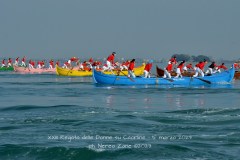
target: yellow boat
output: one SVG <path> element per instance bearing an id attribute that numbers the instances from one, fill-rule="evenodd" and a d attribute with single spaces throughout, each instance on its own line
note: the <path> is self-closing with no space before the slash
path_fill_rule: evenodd
<path id="1" fill-rule="evenodd" d="M 73 68 L 75 69 L 70 69 L 62 68 L 58 66 L 56 66 L 56 71 L 57 75 L 64 76 L 92 76 L 92 70 L 88 71 L 90 70 L 80 70 Z M 128 75 L 128 71 L 126 70 L 118 71 L 120 70 L 114 70 L 110 71 L 104 71 L 105 74 L 113 74 L 125 76 Z M 145 63 L 144 62 L 141 66 L 134 68 L 134 72 L 136 76 L 140 76 L 143 75 L 144 67 L 145 67 Z"/>
<path id="2" fill-rule="evenodd" d="M 56 65 L 56 71 L 57 75 L 64 76 L 92 76 L 92 71 L 84 70 L 78 70 L 74 68 L 73 69 L 63 68 Z"/>

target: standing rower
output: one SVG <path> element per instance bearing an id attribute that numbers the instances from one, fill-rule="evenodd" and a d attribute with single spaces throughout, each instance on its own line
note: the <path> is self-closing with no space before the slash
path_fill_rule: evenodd
<path id="1" fill-rule="evenodd" d="M 220 73 L 221 73 L 221 69 L 225 70 L 229 69 L 224 65 L 226 64 L 223 63 L 217 67 L 217 71 Z"/>
<path id="2" fill-rule="evenodd" d="M 163 78 L 171 78 L 171 74 L 170 73 L 172 72 L 172 68 L 173 66 L 172 62 L 169 62 L 167 66 L 166 67 L 165 69 L 164 67 L 164 74 Z"/>
<path id="3" fill-rule="evenodd" d="M 197 77 L 199 75 L 202 77 L 204 77 L 204 72 L 203 72 L 205 65 L 205 64 L 208 62 L 204 59 L 203 63 L 201 60 L 198 64 L 195 65 L 195 75 L 194 73 L 193 77 Z"/>
<path id="4" fill-rule="evenodd" d="M 15 61 L 14 65 L 18 66 L 19 61 L 19 57 L 18 56 L 15 60 Z"/>
<path id="5" fill-rule="evenodd" d="M 21 66 L 26 67 L 26 62 L 25 64 L 26 60 L 26 56 L 25 55 L 22 59 L 21 64 Z"/>
<path id="6" fill-rule="evenodd" d="M 128 69 L 128 77 L 132 77 L 135 78 L 136 77 L 133 71 L 135 64 L 135 59 L 132 59 L 130 62 Z"/>
<path id="7" fill-rule="evenodd" d="M 177 75 L 174 77 L 177 78 L 180 76 L 182 79 L 182 75 L 184 64 L 185 64 L 185 60 L 183 60 L 178 66 L 176 70 Z"/>
<path id="8" fill-rule="evenodd" d="M 217 66 L 215 62 L 212 62 L 208 67 L 208 71 L 207 69 L 206 74 L 210 74 L 210 75 L 214 73 L 216 73 L 216 71 L 215 71 Z"/>
<path id="9" fill-rule="evenodd" d="M 5 63 L 5 58 L 4 60 L 3 58 L 1 67 L 5 67 L 6 66 Z"/>
<path id="10" fill-rule="evenodd" d="M 107 70 L 112 70 L 114 67 L 113 68 L 114 60 L 116 53 L 114 52 L 112 52 L 112 54 L 108 56 L 107 60 L 106 61 L 106 68 L 103 69 L 104 72 L 107 68 Z"/>
<path id="11" fill-rule="evenodd" d="M 13 59 L 9 58 L 7 63 L 7 67 L 11 67 L 12 65 L 12 60 Z"/>
<path id="12" fill-rule="evenodd" d="M 150 78 L 150 71 L 152 67 L 153 60 L 149 60 L 149 61 L 146 65 L 144 69 L 144 78 Z"/>

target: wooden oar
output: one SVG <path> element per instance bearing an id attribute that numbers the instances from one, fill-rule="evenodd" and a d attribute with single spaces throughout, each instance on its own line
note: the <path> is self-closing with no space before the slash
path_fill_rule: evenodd
<path id="1" fill-rule="evenodd" d="M 69 70 L 67 74 L 68 77 L 69 72 L 73 70 L 74 67 L 73 67 L 70 69 Z"/>
<path id="2" fill-rule="evenodd" d="M 193 77 L 200 80 L 206 83 L 211 84 L 211 81 L 206 80 L 198 77 Z"/>
<path id="3" fill-rule="evenodd" d="M 175 80 L 168 78 L 162 78 L 167 80 L 169 81 L 172 82 Z"/>
<path id="4" fill-rule="evenodd" d="M 127 75 L 123 72 L 121 70 L 119 71 L 133 82 L 135 82 L 134 79 L 130 78 L 132 77 L 128 77 L 128 75 Z"/>

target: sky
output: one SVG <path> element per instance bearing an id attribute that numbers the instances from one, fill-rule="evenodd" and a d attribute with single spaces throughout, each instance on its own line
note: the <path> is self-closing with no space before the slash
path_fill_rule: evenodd
<path id="1" fill-rule="evenodd" d="M 107 57 L 112 51 L 116 52 L 118 58 L 168 59 L 174 54 L 205 55 L 217 59 L 221 59 L 232 60 L 240 58 L 240 0 L 0 0 L 0 57 L 23 57 L 40 59 L 63 58 L 68 58 L 74 56 L 81 58 L 102 58 Z"/>

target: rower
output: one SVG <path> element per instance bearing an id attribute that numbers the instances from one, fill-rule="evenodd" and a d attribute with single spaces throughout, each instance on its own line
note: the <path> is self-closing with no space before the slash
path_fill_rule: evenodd
<path id="1" fill-rule="evenodd" d="M 171 61 L 170 61 L 166 67 L 164 69 L 164 74 L 163 78 L 171 78 L 171 74 L 169 74 L 173 71 L 172 70 L 173 65 Z"/>
<path id="2" fill-rule="evenodd" d="M 149 61 L 146 65 L 144 69 L 144 78 L 150 78 L 150 71 L 152 67 L 153 60 L 149 60 Z"/>
<path id="3" fill-rule="evenodd" d="M 185 64 L 185 60 L 183 60 L 178 66 L 176 70 L 177 75 L 174 77 L 177 78 L 180 76 L 182 79 L 182 75 L 184 64 Z"/>
<path id="4" fill-rule="evenodd" d="M 114 67 L 113 68 L 114 60 L 116 53 L 114 52 L 112 52 L 112 54 L 108 56 L 107 60 L 106 61 L 106 66 L 108 67 L 104 68 L 103 67 L 103 71 L 108 70 L 112 70 Z"/>
<path id="5" fill-rule="evenodd" d="M 194 70 L 192 66 L 192 63 L 191 63 L 187 64 L 187 65 L 183 67 L 183 71 L 185 72 L 190 70 Z"/>
<path id="6" fill-rule="evenodd" d="M 135 64 L 135 59 L 132 59 L 130 62 L 128 69 L 128 77 L 132 77 L 135 78 L 136 77 L 133 71 Z"/>
<path id="7" fill-rule="evenodd" d="M 217 67 L 217 71 L 220 73 L 221 73 L 221 69 L 225 70 L 229 69 L 224 65 L 226 64 L 223 63 Z"/>
<path id="8" fill-rule="evenodd" d="M 177 60 L 176 56 L 173 56 L 168 62 L 169 65 L 171 61 L 172 66 L 173 65 L 177 65 Z"/>
<path id="9" fill-rule="evenodd" d="M 204 61 L 200 61 L 199 63 L 195 65 L 194 69 L 195 71 L 195 75 L 194 73 L 193 77 L 197 77 L 199 75 L 202 77 L 204 77 L 204 72 L 203 72 L 205 64 L 207 64 L 207 60 L 204 59 Z"/>
<path id="10" fill-rule="evenodd" d="M 7 67 L 11 67 L 12 65 L 12 59 L 10 57 L 8 60 Z"/>
<path id="11" fill-rule="evenodd" d="M 4 60 L 3 58 L 1 67 L 6 67 L 5 62 L 5 58 Z"/>
<path id="12" fill-rule="evenodd" d="M 15 60 L 15 61 L 14 65 L 18 66 L 19 61 L 19 57 L 18 56 Z"/>
<path id="13" fill-rule="evenodd" d="M 49 62 L 49 69 L 53 69 L 54 63 L 55 62 L 51 59 Z"/>
<path id="14" fill-rule="evenodd" d="M 21 64 L 21 66 L 26 67 L 25 60 L 26 62 L 26 57 L 25 55 L 22 59 Z"/>
<path id="15" fill-rule="evenodd" d="M 208 74 L 206 75 L 210 74 L 210 75 L 214 73 L 216 73 L 216 71 L 215 71 L 217 67 L 216 63 L 214 62 L 212 62 L 208 67 L 208 69 L 205 74 Z"/>

